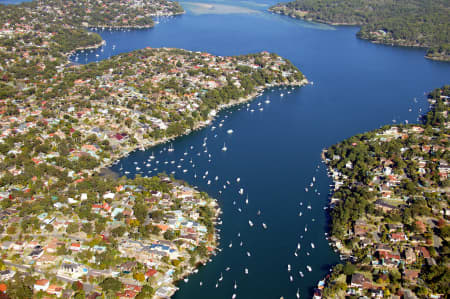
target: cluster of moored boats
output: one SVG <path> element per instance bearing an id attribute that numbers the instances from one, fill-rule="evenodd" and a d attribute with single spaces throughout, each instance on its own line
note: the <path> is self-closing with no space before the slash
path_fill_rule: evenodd
<path id="1" fill-rule="evenodd" d="M 417 115 L 416 120 L 418 123 L 423 115 L 423 112 L 421 107 L 419 107 L 417 111 L 418 113 L 418 117 Z M 415 112 L 414 109 L 415 108 L 417 108 L 413 106 L 409 108 L 408 107 L 408 112 L 413 113 L 411 112 Z M 413 98 L 413 105 L 417 105 L 419 103 L 417 99 L 418 98 Z M 394 124 L 397 123 L 397 120 L 395 116 L 394 116 L 392 120 L 392 121 Z M 409 123 L 408 119 L 405 119 L 405 124 L 407 124 Z M 428 92 L 424 92 L 424 95 L 428 94 L 426 93 Z M 401 123 L 401 120 L 398 122 Z"/>
<path id="2" fill-rule="evenodd" d="M 127 174 L 140 174 L 145 177 L 155 175 L 163 171 L 178 176 L 182 179 L 187 176 L 207 185 L 217 186 L 219 195 L 226 191 L 234 192 L 236 199 L 232 201 L 233 207 L 240 215 L 245 215 L 245 207 L 250 205 L 250 198 L 240 177 L 228 178 L 222 178 L 218 175 L 213 175 L 214 168 L 206 169 L 211 164 L 215 158 L 221 158 L 229 149 L 224 141 L 223 147 L 217 146 L 218 142 L 214 140 L 222 133 L 230 144 L 231 138 L 236 132 L 232 129 L 218 129 L 226 126 L 225 121 L 229 116 L 225 114 L 222 119 L 217 121 L 216 125 L 212 125 L 200 144 L 184 146 L 182 151 L 173 143 L 163 146 L 157 151 L 152 151 L 147 158 L 132 162 L 133 168 L 132 170 L 129 163 L 125 168 L 121 164 L 119 170 Z M 237 239 L 227 241 L 225 247 L 219 248 L 216 251 L 241 249 L 247 258 L 251 258 L 252 254 L 241 234 L 237 232 Z M 270 228 L 263 219 L 262 212 L 258 209 L 255 217 L 247 217 L 248 227 L 241 227 L 242 230 L 253 230 L 258 227 L 262 227 L 263 231 Z M 301 240 L 296 245 L 294 252 L 295 258 L 299 258 L 301 250 L 306 259 L 317 246 L 312 242 L 307 246 L 302 245 L 304 236 L 300 235 Z M 295 271 L 299 274 L 294 274 L 294 268 L 289 263 L 287 267 L 290 283 L 306 275 L 303 271 L 312 272 L 312 267 L 304 264 Z M 316 186 L 316 178 L 314 175 L 305 188 L 305 192 L 313 192 L 317 195 L 321 195 Z M 300 202 L 300 211 L 297 211 L 299 218 L 312 209 L 312 204 Z M 224 275 L 232 269 L 228 266 L 221 271 L 214 285 L 218 289 L 224 280 Z M 243 265 L 241 270 L 236 270 L 246 276 L 250 273 L 248 265 Z M 237 298 L 238 281 L 234 280 L 232 298 Z M 216 223 L 217 232 L 220 232 L 223 221 L 219 216 Z M 252 112 L 251 105 L 247 104 L 239 108 Z M 305 234 L 308 230 L 308 224 L 304 225 Z M 264 103 L 268 105 L 271 101 L 267 98 Z M 299 288 L 295 297 L 300 298 Z M 200 280 L 199 285 L 203 286 L 204 282 Z M 262 106 L 262 101 L 255 105 Z M 216 236 L 220 241 L 220 233 Z M 232 274 L 236 278 L 236 271 Z M 183 280 L 188 283 L 189 278 Z M 163 154 L 165 159 L 161 158 Z M 194 273 L 198 272 L 197 268 Z M 320 164 L 316 170 L 318 171 Z"/>

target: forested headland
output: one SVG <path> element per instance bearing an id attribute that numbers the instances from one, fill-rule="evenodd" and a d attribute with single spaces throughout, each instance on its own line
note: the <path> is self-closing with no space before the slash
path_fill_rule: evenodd
<path id="1" fill-rule="evenodd" d="M 268 9 L 273 12 L 307 20 L 335 25 L 355 25 L 362 26 L 357 34 L 358 37 L 377 43 L 392 45 L 421 47 L 428 48 L 426 57 L 432 59 L 450 61 L 450 37 L 449 33 L 450 23 L 450 11 L 449 2 L 445 0 L 406 0 L 402 1 L 386 0 L 297 0 L 292 2 L 280 3 Z"/>
<path id="2" fill-rule="evenodd" d="M 362 296 L 383 298 L 395 295 L 413 298 L 446 298 L 449 293 L 449 252 L 450 230 L 448 209 L 449 201 L 449 162 L 448 148 L 449 124 L 448 119 L 450 88 L 448 85 L 429 93 L 431 109 L 423 118 L 422 124 L 396 125 L 385 126 L 377 130 L 354 136 L 328 148 L 323 155 L 334 182 L 334 191 L 331 197 L 331 240 L 345 262 L 335 266 L 332 273 L 323 281 L 324 288 L 316 291 L 326 298 L 343 298 L 347 296 Z"/>

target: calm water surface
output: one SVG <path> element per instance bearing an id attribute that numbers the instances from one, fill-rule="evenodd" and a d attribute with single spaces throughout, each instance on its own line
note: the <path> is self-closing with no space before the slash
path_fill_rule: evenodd
<path id="1" fill-rule="evenodd" d="M 99 32 L 108 44 L 95 52 L 78 54 L 78 62 L 83 63 L 104 59 L 116 54 L 146 47 L 174 47 L 223 55 L 245 54 L 265 50 L 278 53 L 292 61 L 315 84 L 292 90 L 269 90 L 249 104 L 223 111 L 214 122 L 215 130 L 210 127 L 173 141 L 175 152 L 166 152 L 167 145 L 158 146 L 145 152 L 137 152 L 122 160 L 113 170 L 136 172 L 133 162 L 138 161 L 144 175 L 175 171 L 175 177 L 185 180 L 217 198 L 223 211 L 223 224 L 220 229 L 222 251 L 195 275 L 190 276 L 188 283 L 181 282 L 174 299 L 203 298 L 230 298 L 234 292 L 238 298 L 294 298 L 298 288 L 302 297 L 311 297 L 313 288 L 327 273 L 331 265 L 338 262 L 338 257 L 329 246 L 325 238 L 327 215 L 325 210 L 330 182 L 320 161 L 320 150 L 353 135 L 374 129 L 391 122 L 415 122 L 419 114 L 428 107 L 423 94 L 450 81 L 450 64 L 430 61 L 423 58 L 424 50 L 375 45 L 355 38 L 356 27 L 334 27 L 295 20 L 264 12 L 273 1 L 221 1 L 217 7 L 206 7 L 190 2 L 180 2 L 188 10 L 184 16 L 158 19 L 159 24 L 149 30 Z M 153 151 L 159 163 L 146 167 L 142 166 Z M 298 242 L 302 245 L 297 257 L 293 256 Z M 309 187 L 313 176 L 317 179 L 313 187 Z M 215 287 L 222 272 L 224 279 Z M 226 152 L 220 151 L 224 144 L 229 148 Z M 226 134 L 227 129 L 234 129 L 234 134 Z M 267 231 L 262 228 L 262 221 L 268 225 Z M 312 266 L 312 273 L 306 270 L 306 265 Z M 292 267 L 291 273 L 286 270 L 289 263 Z M 248 268 L 250 274 L 244 275 L 244 268 Z M 244 189 L 244 195 L 237 193 L 240 188 Z M 251 228 L 247 220 L 256 224 Z M 206 137 L 206 150 L 202 145 Z M 201 178 L 208 170 L 208 177 Z M 232 289 L 236 280 L 237 290 Z M 249 204 L 244 203 L 248 195 Z M 299 271 L 305 274 L 300 278 Z"/>

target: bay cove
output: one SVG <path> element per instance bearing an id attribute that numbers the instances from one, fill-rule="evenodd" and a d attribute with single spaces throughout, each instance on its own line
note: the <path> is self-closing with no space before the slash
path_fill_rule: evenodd
<path id="1" fill-rule="evenodd" d="M 174 47 L 223 55 L 238 55 L 268 50 L 290 59 L 315 85 L 290 90 L 270 89 L 250 104 L 232 108 L 221 113 L 212 125 L 217 128 L 213 132 L 210 127 L 173 141 L 174 152 L 163 151 L 164 145 L 142 152 L 135 152 L 111 169 L 135 172 L 133 162 L 143 162 L 153 151 L 160 164 L 157 171 L 176 172 L 175 177 L 182 179 L 217 198 L 224 212 L 221 230 L 221 252 L 186 283 L 182 282 L 174 298 L 230 298 L 235 291 L 239 298 L 293 298 L 298 287 L 302 296 L 310 296 L 312 289 L 338 259 L 325 240 L 327 195 L 330 183 L 320 162 L 320 153 L 323 148 L 350 136 L 393 122 L 415 122 L 421 110 L 427 109 L 424 93 L 448 82 L 450 75 L 449 64 L 425 60 L 423 50 L 375 45 L 354 38 L 357 28 L 349 27 L 341 28 L 309 23 L 267 13 L 264 7 L 245 2 L 228 1 L 219 3 L 260 11 L 256 13 L 202 14 L 194 16 L 186 5 L 187 14 L 179 17 L 161 19 L 155 28 L 145 30 L 100 32 L 107 43 L 105 47 L 87 55 L 87 61 L 94 61 L 116 54 L 146 47 Z M 316 176 L 316 191 L 305 192 L 304 187 L 309 186 L 312 176 Z M 219 180 L 209 184 L 201 177 L 207 170 L 211 179 L 218 175 Z M 196 167 L 184 173 L 180 170 L 188 168 L 191 157 Z M 298 257 L 293 256 L 298 242 L 303 245 Z M 209 158 L 203 151 L 202 145 L 206 136 Z M 238 190 L 243 187 L 246 195 L 240 197 Z M 249 218 L 255 223 L 255 228 L 248 227 Z M 226 152 L 220 151 L 225 142 L 228 148 Z M 268 224 L 268 230 L 262 229 L 261 222 Z M 216 289 L 221 272 L 224 278 Z M 293 265 L 291 273 L 287 271 L 287 264 Z M 308 273 L 305 265 L 310 265 L 313 271 Z M 227 129 L 234 129 L 234 134 L 226 134 Z M 163 161 L 178 161 L 174 166 Z M 306 276 L 302 279 L 297 272 L 302 271 Z M 243 202 L 248 194 L 249 205 Z M 237 291 L 233 290 L 235 280 L 238 286 Z M 289 275 L 294 276 L 294 281 L 290 283 Z M 184 163 L 181 169 L 176 168 L 179 163 Z M 310 242 L 315 243 L 315 249 L 311 249 Z M 245 275 L 244 268 L 248 268 L 249 274 Z M 275 4 L 270 1 L 259 4 Z"/>

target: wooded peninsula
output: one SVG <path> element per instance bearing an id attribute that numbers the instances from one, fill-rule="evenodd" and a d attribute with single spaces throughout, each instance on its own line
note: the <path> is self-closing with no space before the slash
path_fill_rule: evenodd
<path id="1" fill-rule="evenodd" d="M 292 63 L 275 54 L 266 52 L 230 57 L 217 56 L 206 53 L 167 48 L 157 49 L 148 48 L 121 54 L 99 62 L 82 65 L 71 64 L 68 56 L 101 46 L 103 41 L 99 35 L 89 31 L 86 27 L 140 28 L 153 26 L 152 16 L 171 15 L 181 13 L 178 3 L 164 0 L 146 1 L 60 1 L 46 0 L 1 7 L 0 22 L 0 208 L 0 298 L 168 298 L 176 291 L 175 281 L 182 279 L 213 254 L 217 246 L 215 224 L 220 210 L 215 200 L 185 183 L 163 174 L 151 177 L 115 178 L 101 176 L 99 171 L 135 150 L 152 146 L 209 124 L 219 109 L 251 99 L 264 88 L 277 85 L 301 85 L 307 82 L 303 75 Z M 148 156 L 145 167 L 154 162 L 152 156 Z"/>
<path id="2" fill-rule="evenodd" d="M 449 2 L 445 0 L 407 0 L 401 1 L 387 0 L 297 0 L 292 2 L 280 3 L 270 8 L 272 12 L 316 22 L 321 22 L 336 25 L 356 25 L 361 27 L 357 37 L 386 45 L 408 46 L 429 48 L 425 57 L 436 60 L 450 61 L 450 11 Z"/>
<path id="3" fill-rule="evenodd" d="M 422 124 L 385 126 L 377 130 L 354 136 L 328 148 L 323 155 L 334 183 L 334 190 L 330 202 L 331 210 L 330 239 L 345 264 L 337 264 L 327 278 L 320 282 L 314 298 L 358 298 L 365 296 L 372 298 L 447 298 L 450 291 L 449 285 L 450 273 L 448 265 L 450 252 L 449 197 L 449 154 L 448 147 L 449 125 L 448 118 L 450 89 L 448 85 L 430 92 L 429 99 L 431 110 L 424 116 Z"/>

